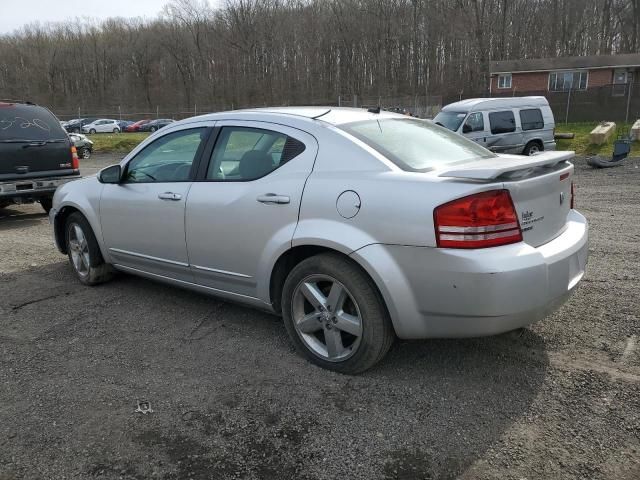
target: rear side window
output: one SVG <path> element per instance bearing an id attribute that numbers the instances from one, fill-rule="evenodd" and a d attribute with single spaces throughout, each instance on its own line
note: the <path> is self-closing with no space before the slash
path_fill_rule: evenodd
<path id="1" fill-rule="evenodd" d="M 489 118 L 491 129 L 491 134 L 497 134 L 515 132 L 515 119 L 514 115 L 512 111 L 502 111 L 500 112 L 495 112 L 489 113 Z"/>
<path id="2" fill-rule="evenodd" d="M 414 119 L 390 118 L 377 120 L 369 120 L 341 125 L 340 128 L 367 144 L 404 170 L 411 171 L 427 171 L 437 167 L 475 159 L 495 157 L 493 153 L 462 136 L 428 121 Z"/>
<path id="3" fill-rule="evenodd" d="M 206 179 L 210 180 L 225 181 L 251 181 L 267 175 L 300 154 L 305 150 L 305 145 L 301 142 L 282 133 L 273 131 L 246 127 L 223 127 L 215 146 L 209 166 Z"/>
<path id="4" fill-rule="evenodd" d="M 541 111 L 540 109 L 528 109 L 520 111 L 520 118 L 523 131 L 524 130 L 532 130 L 541 129 L 544 127 L 544 123 Z"/>
<path id="5" fill-rule="evenodd" d="M 58 119 L 50 112 L 45 108 L 33 105 L 17 104 L 6 104 L 0 103 L 0 141 L 41 141 L 66 139 L 67 135 L 62 128 Z"/>

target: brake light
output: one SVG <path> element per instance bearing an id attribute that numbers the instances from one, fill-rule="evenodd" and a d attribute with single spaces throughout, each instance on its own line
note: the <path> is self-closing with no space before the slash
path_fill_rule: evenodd
<path id="1" fill-rule="evenodd" d="M 438 207 L 434 211 L 434 224 L 436 232 L 437 246 L 441 248 L 461 248 L 466 249 L 491 247 L 515 243 L 522 241 L 522 234 L 515 208 L 508 190 L 493 190 L 468 196 L 449 202 Z"/>
<path id="2" fill-rule="evenodd" d="M 75 170 L 79 169 L 79 158 L 77 152 L 77 150 L 75 146 L 71 146 L 72 162 L 72 168 Z"/>
<path id="3" fill-rule="evenodd" d="M 571 187 L 570 204 L 570 208 L 573 209 L 574 209 L 575 201 L 575 189 L 574 184 L 575 183 L 571 182 Z"/>

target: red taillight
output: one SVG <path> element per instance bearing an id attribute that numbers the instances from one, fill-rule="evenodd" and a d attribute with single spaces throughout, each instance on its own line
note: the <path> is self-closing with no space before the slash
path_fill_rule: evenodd
<path id="1" fill-rule="evenodd" d="M 77 152 L 77 150 L 75 146 L 71 146 L 72 162 L 72 168 L 75 170 L 79 169 L 79 158 Z"/>
<path id="2" fill-rule="evenodd" d="M 573 209 L 574 209 L 575 201 L 575 189 L 573 181 L 571 184 L 571 189 L 570 208 Z"/>
<path id="3" fill-rule="evenodd" d="M 510 194 L 508 190 L 493 190 L 468 196 L 449 202 L 438 207 L 434 211 L 434 223 L 436 231 L 437 246 L 443 248 L 483 248 L 515 243 L 522 241 L 522 235 L 517 215 Z"/>

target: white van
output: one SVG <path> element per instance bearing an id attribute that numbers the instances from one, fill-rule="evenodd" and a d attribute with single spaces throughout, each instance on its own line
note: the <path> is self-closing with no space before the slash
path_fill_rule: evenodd
<path id="1" fill-rule="evenodd" d="M 434 117 L 434 122 L 466 137 L 495 152 L 531 155 L 544 150 L 555 150 L 556 146 L 554 135 L 555 123 L 553 114 L 546 98 L 541 96 L 530 96 L 528 97 L 486 98 L 467 99 L 447 105 Z"/>

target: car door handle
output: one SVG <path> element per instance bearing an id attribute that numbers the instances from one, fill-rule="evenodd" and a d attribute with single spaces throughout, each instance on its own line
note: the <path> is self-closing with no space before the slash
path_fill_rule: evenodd
<path id="1" fill-rule="evenodd" d="M 177 201 L 181 200 L 182 196 L 181 194 L 170 192 L 166 192 L 158 194 L 158 198 L 162 200 L 168 200 Z"/>
<path id="2" fill-rule="evenodd" d="M 258 196 L 257 199 L 258 202 L 268 204 L 286 204 L 290 203 L 290 196 L 279 195 L 272 193 L 267 194 Z"/>

